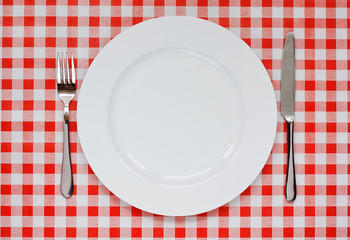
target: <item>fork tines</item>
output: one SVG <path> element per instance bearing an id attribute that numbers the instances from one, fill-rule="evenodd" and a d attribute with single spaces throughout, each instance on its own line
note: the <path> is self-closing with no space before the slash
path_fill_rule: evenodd
<path id="1" fill-rule="evenodd" d="M 73 57 L 73 53 L 69 54 L 71 55 L 71 59 L 70 63 L 71 67 L 69 65 L 69 57 L 67 52 L 64 54 L 63 52 L 59 53 L 58 51 L 56 61 L 56 74 L 57 84 L 60 85 L 71 85 L 75 86 L 76 82 L 75 73 L 74 62 Z"/>

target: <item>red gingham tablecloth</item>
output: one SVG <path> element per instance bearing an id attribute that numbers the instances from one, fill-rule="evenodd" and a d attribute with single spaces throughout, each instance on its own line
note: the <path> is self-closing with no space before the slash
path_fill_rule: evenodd
<path id="1" fill-rule="evenodd" d="M 101 239 L 118 238 L 126 239 L 135 238 L 153 239 L 158 238 L 214 239 L 265 238 L 321 239 L 330 238 L 346 239 L 350 237 L 349 141 L 350 95 L 349 72 L 350 2 L 345 0 L 288 0 L 284 1 L 272 0 L 255 1 L 245 0 L 99 0 L 1 0 L 0 5 L 1 145 L 1 162 L 0 233 L 1 239 L 44 238 L 97 238 Z M 207 19 L 228 29 L 243 39 L 261 59 L 271 77 L 279 105 L 281 57 L 284 38 L 287 32 L 294 31 L 296 39 L 296 99 L 295 154 L 298 197 L 294 203 L 287 203 L 284 198 L 285 165 L 286 161 L 286 129 L 283 120 L 279 114 L 275 144 L 265 167 L 254 183 L 240 196 L 220 208 L 207 213 L 189 217 L 164 217 L 144 212 L 128 205 L 112 194 L 100 183 L 89 167 L 80 147 L 76 127 L 76 99 L 71 105 L 71 145 L 75 187 L 74 196 L 67 200 L 61 196 L 59 187 L 63 146 L 63 106 L 56 96 L 55 59 L 57 51 L 72 51 L 76 56 L 77 76 L 80 84 L 89 65 L 100 50 L 117 34 L 135 24 L 151 18 L 172 15 L 186 15 Z"/>

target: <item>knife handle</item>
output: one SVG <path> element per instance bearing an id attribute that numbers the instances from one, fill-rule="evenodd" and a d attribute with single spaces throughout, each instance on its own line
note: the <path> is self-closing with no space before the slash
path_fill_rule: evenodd
<path id="1" fill-rule="evenodd" d="M 287 168 L 286 179 L 285 192 L 285 196 L 287 201 L 294 201 L 296 198 L 296 183 L 295 172 L 294 155 L 293 138 L 294 126 L 294 122 L 291 122 L 287 121 L 287 135 L 288 153 Z"/>

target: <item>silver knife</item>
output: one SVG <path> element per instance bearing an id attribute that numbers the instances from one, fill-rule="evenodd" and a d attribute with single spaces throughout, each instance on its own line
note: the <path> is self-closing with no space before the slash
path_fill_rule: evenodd
<path id="1" fill-rule="evenodd" d="M 283 52 L 282 60 L 281 81 L 281 114 L 284 118 L 286 122 L 287 126 L 287 138 L 288 150 L 287 171 L 286 175 L 285 196 L 287 201 L 294 201 L 296 197 L 296 187 L 295 172 L 294 157 L 293 136 L 294 129 L 294 124 L 295 88 L 295 54 L 294 33 L 289 32 L 286 37 Z"/>

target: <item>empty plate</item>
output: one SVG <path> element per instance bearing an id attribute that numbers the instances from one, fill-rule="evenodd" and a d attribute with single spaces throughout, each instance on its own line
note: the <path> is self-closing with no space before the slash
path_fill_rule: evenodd
<path id="1" fill-rule="evenodd" d="M 198 214 L 214 209 L 228 202 L 237 196 L 249 186 L 257 176 L 268 159 L 275 137 L 277 117 L 276 102 L 271 81 L 262 63 L 250 48 L 238 37 L 226 29 L 209 21 L 188 17 L 161 17 L 138 24 L 121 33 L 108 43 L 94 60 L 86 74 L 80 92 L 78 104 L 78 131 L 84 153 L 92 169 L 104 185 L 112 192 L 126 202 L 140 209 L 153 213 L 173 216 Z"/>

